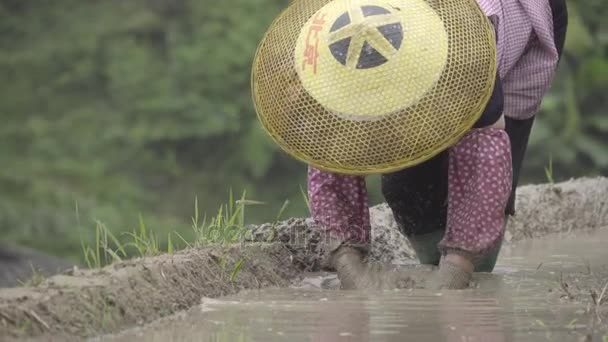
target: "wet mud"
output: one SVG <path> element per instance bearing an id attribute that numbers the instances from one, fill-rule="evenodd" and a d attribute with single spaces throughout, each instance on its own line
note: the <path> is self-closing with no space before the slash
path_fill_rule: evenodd
<path id="1" fill-rule="evenodd" d="M 509 249 L 543 236 L 577 236 L 585 232 L 599 232 L 608 226 L 608 180 L 603 178 L 577 180 L 565 183 L 523 187 L 518 190 L 517 216 L 510 220 L 500 267 L 494 275 L 478 275 L 477 289 L 454 296 L 447 305 L 456 311 L 450 313 L 432 302 L 446 297 L 428 293 L 424 295 L 412 291 L 372 293 L 353 293 L 332 290 L 339 285 L 331 274 L 321 275 L 319 233 L 311 219 L 291 219 L 276 225 L 253 226 L 248 241 L 238 245 L 185 250 L 171 255 L 126 261 L 93 271 L 72 270 L 46 280 L 40 286 L 0 289 L 0 336 L 10 338 L 81 338 L 113 333 L 136 326 L 145 327 L 133 334 L 155 338 L 188 331 L 201 335 L 199 328 L 213 333 L 208 339 L 223 340 L 221 333 L 206 326 L 232 326 L 225 320 L 253 324 L 245 318 L 222 312 L 226 302 L 246 303 L 231 307 L 233 311 L 243 312 L 255 319 L 259 315 L 247 308 L 262 310 L 259 317 L 268 323 L 265 328 L 281 332 L 261 308 L 267 308 L 268 315 L 278 312 L 295 320 L 312 320 L 320 303 L 328 302 L 327 308 L 352 307 L 353 314 L 362 316 L 326 326 L 331 332 L 352 321 L 362 323 L 366 334 L 376 334 L 372 324 L 381 324 L 376 312 L 365 308 L 374 303 L 386 303 L 387 309 L 383 313 L 395 319 L 411 318 L 413 323 L 405 323 L 410 328 L 416 321 L 415 312 L 405 308 L 424 307 L 429 313 L 429 321 L 436 322 L 446 321 L 463 307 L 471 308 L 471 315 L 478 318 L 458 323 L 473 329 L 486 319 L 507 322 L 507 327 L 514 327 L 505 317 L 517 318 L 523 314 L 501 305 L 508 298 L 522 298 L 520 303 L 529 302 L 545 310 L 549 301 L 557 311 L 572 304 L 584 319 L 595 317 L 593 332 L 604 326 L 601 313 L 608 302 L 608 294 L 602 295 L 602 287 L 608 280 L 608 274 L 601 264 L 577 264 L 572 271 L 562 272 L 559 281 L 555 280 L 557 270 L 552 270 L 548 252 L 544 251 L 534 263 L 518 263 L 517 258 L 529 259 L 529 255 L 517 254 L 510 260 Z M 373 230 L 372 260 L 411 265 L 415 257 L 407 241 L 397 230 L 387 206 L 381 205 L 371 209 Z M 191 324 L 190 328 L 179 325 L 181 331 L 160 331 L 146 325 L 164 317 L 170 321 Z M 536 289 L 531 298 L 504 294 L 517 288 L 527 290 L 527 285 L 515 286 L 513 281 L 528 284 L 521 279 L 530 279 Z M 219 303 L 219 308 L 213 308 L 213 318 L 199 316 L 201 297 L 204 304 Z M 303 306 L 272 299 L 274 295 L 292 299 L 304 296 Z M 304 334 L 291 336 L 296 340 L 309 335 L 311 325 L 293 326 Z M 546 315 L 534 324 L 546 325 L 554 317 Z M 282 304 L 299 309 L 292 313 L 279 310 Z M 470 301 L 489 301 L 480 307 L 470 306 Z M 583 329 L 579 320 L 567 322 L 577 327 L 576 333 Z M 422 330 L 437 329 L 415 323 Z M 400 331 L 407 328 L 397 324 L 393 327 Z M 493 314 L 480 314 L 492 308 Z M 252 330 L 257 335 L 267 332 Z M 279 309 L 271 306 L 279 301 Z M 591 249 L 579 246 L 583 252 Z M 329 316 L 339 316 L 336 310 Z M 265 326 L 257 322 L 258 329 Z M 344 334 L 354 334 L 346 329 Z"/>
<path id="2" fill-rule="evenodd" d="M 42 340 L 62 340 L 77 339 L 120 330 L 130 326 L 140 325 L 190 308 L 200 302 L 200 297 L 219 297 L 237 293 L 245 289 L 256 289 L 270 287 L 288 287 L 300 272 L 288 262 L 292 254 L 281 244 L 249 244 L 245 246 L 213 247 L 197 250 L 187 250 L 176 254 L 117 263 L 99 270 L 77 270 L 49 278 L 37 287 L 14 287 L 0 290 L 0 340 L 38 337 Z"/>
<path id="3" fill-rule="evenodd" d="M 310 274 L 299 284 L 289 289 L 275 289 L 243 292 L 236 295 L 217 299 L 203 298 L 198 306 L 185 313 L 116 335 L 96 338 L 91 341 L 191 341 L 195 340 L 216 341 L 405 341 L 604 341 L 608 336 L 608 326 L 603 323 L 608 317 L 601 291 L 608 283 L 608 250 L 603 246 L 608 240 L 608 227 L 591 234 L 572 234 L 528 241 L 506 248 L 495 273 L 476 275 L 476 288 L 462 291 L 431 292 L 424 290 L 363 291 L 336 291 L 338 282 L 332 274 Z"/>

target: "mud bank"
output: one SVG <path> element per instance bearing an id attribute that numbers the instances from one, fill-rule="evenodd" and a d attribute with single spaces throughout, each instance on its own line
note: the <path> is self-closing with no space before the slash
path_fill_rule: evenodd
<path id="1" fill-rule="evenodd" d="M 0 337 L 67 336 L 80 337 L 91 336 L 104 332 L 112 332 L 131 326 L 148 322 L 187 309 L 200 302 L 200 297 L 218 297 L 236 293 L 241 290 L 276 286 L 285 287 L 297 276 L 298 270 L 289 263 L 291 252 L 280 244 L 251 244 L 244 247 L 215 247 L 197 250 L 187 250 L 174 254 L 145 259 L 139 259 L 118 263 L 96 271 L 74 271 L 47 279 L 42 285 L 34 288 L 13 288 L 0 290 Z"/>
<path id="2" fill-rule="evenodd" d="M 144 324 L 189 308 L 199 303 L 202 297 L 213 298 L 236 293 L 241 290 L 268 287 L 285 287 L 298 280 L 302 272 L 320 270 L 320 235 L 310 219 L 292 219 L 276 225 L 252 226 L 249 241 L 235 246 L 218 246 L 195 250 L 191 249 L 170 255 L 121 262 L 96 271 L 73 271 L 50 278 L 35 288 L 0 289 L 0 336 L 24 337 L 68 335 L 78 337 L 91 336 L 118 331 L 127 327 Z M 604 178 L 578 180 L 559 184 L 521 187 L 518 192 L 517 216 L 510 221 L 506 238 L 508 243 L 549 234 L 593 229 L 608 226 L 608 180 Z M 414 255 L 406 240 L 398 231 L 387 207 L 382 205 L 372 209 L 373 240 L 372 259 L 398 263 L 412 261 Z M 271 243 L 257 243 L 271 239 Z"/>

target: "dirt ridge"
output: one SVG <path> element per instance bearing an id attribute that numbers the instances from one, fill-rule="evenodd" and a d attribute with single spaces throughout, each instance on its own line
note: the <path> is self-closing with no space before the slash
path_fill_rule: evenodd
<path id="1" fill-rule="evenodd" d="M 279 244 L 262 244 L 256 243 L 244 247 L 232 246 L 185 250 L 176 254 L 121 262 L 96 271 L 75 271 L 49 278 L 40 286 L 33 288 L 13 288 L 0 290 L 0 337 L 68 336 L 83 337 L 112 332 L 131 326 L 148 323 L 154 320 L 189 308 L 199 303 L 202 297 L 218 297 L 236 293 L 242 290 L 277 286 L 287 287 L 300 271 L 289 264 L 291 254 L 288 249 Z M 286 267 L 275 267 L 286 263 Z"/>

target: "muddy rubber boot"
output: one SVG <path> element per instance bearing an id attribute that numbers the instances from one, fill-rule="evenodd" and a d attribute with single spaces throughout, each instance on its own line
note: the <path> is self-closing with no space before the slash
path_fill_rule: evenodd
<path id="1" fill-rule="evenodd" d="M 475 268 L 475 272 L 484 272 L 491 273 L 494 269 L 497 262 L 498 256 L 500 252 L 503 240 L 501 240 L 495 247 L 488 252 L 486 256 L 483 257 L 480 261 L 476 263 Z"/>
<path id="2" fill-rule="evenodd" d="M 484 257 L 476 263 L 475 268 L 475 272 L 485 272 L 490 273 L 494 270 L 504 239 L 504 235 L 494 248 L 490 249 Z M 505 216 L 504 225 L 506 226 L 504 227 L 505 231 L 509 220 L 509 216 Z"/>
<path id="3" fill-rule="evenodd" d="M 426 265 L 439 265 L 441 257 L 441 254 L 438 248 L 438 244 L 442 239 L 445 232 L 441 230 L 434 231 L 436 232 L 419 235 L 413 235 L 407 237 L 421 264 Z M 482 258 L 475 266 L 475 272 L 484 272 L 491 273 L 495 267 L 502 244 L 502 239 L 498 244 L 498 245 L 489 251 L 487 255 Z"/>
<path id="4" fill-rule="evenodd" d="M 472 278 L 472 273 L 465 270 L 459 266 L 453 263 L 442 260 L 438 271 L 432 278 L 429 284 L 429 289 L 433 290 L 450 289 L 456 290 L 468 288 Z"/>
<path id="5" fill-rule="evenodd" d="M 431 233 L 406 236 L 415 252 L 417 257 L 421 264 L 426 265 L 439 265 L 441 254 L 438 248 L 439 243 L 443 237 L 445 232 L 444 230 L 438 230 Z"/>

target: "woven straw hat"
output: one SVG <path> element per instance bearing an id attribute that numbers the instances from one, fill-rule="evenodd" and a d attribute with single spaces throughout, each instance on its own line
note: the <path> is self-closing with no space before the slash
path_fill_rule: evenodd
<path id="1" fill-rule="evenodd" d="M 452 145 L 470 129 L 481 114 L 493 90 L 496 70 L 496 48 L 493 28 L 474 0 L 295 0 L 272 24 L 260 44 L 253 63 L 252 78 L 253 99 L 260 121 L 273 140 L 292 156 L 313 166 L 331 172 L 351 174 L 365 174 L 389 172 L 415 165 L 429 159 Z"/>

